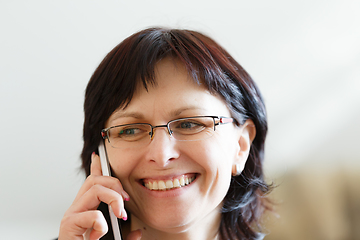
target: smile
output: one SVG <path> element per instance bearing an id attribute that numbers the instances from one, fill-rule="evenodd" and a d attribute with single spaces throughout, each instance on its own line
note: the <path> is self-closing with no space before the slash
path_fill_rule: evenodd
<path id="1" fill-rule="evenodd" d="M 144 185 L 147 189 L 157 191 L 163 191 L 170 190 L 176 188 L 180 188 L 190 184 L 196 179 L 196 176 L 195 175 L 189 176 L 184 176 L 184 175 L 179 178 L 176 178 L 168 180 L 144 180 Z"/>

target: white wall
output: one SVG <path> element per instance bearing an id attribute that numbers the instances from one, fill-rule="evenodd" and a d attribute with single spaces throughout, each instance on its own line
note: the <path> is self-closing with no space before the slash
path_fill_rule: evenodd
<path id="1" fill-rule="evenodd" d="M 71 203 L 84 178 L 83 174 L 79 173 L 83 114 L 82 109 L 84 90 L 92 72 L 109 50 L 130 34 L 149 26 L 165 26 L 195 29 L 210 35 L 223 45 L 255 79 L 263 93 L 269 114 L 269 132 L 266 157 L 266 169 L 270 176 L 304 165 L 314 168 L 359 166 L 360 154 L 358 150 L 360 129 L 360 60 L 359 1 L 314 0 L 294 1 L 279 0 L 241 1 L 236 0 L 214 1 L 187 0 L 179 1 L 116 1 L 74 0 L 50 1 L 41 0 L 29 1 L 1 1 L 0 6 L 0 131 L 2 136 L 0 140 L 1 157 L 0 174 L 0 235 L 2 239 L 42 239 L 56 238 L 61 217 Z"/>

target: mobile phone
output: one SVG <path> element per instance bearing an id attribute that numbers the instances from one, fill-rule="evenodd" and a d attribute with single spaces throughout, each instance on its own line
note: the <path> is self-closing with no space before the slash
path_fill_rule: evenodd
<path id="1" fill-rule="evenodd" d="M 102 141 L 99 146 L 98 148 L 100 159 L 102 172 L 103 176 L 111 176 L 110 166 L 108 160 L 106 151 L 103 141 Z M 122 240 L 121 232 L 119 226 L 118 220 L 113 211 L 110 205 L 109 204 L 108 208 L 113 231 L 114 240 Z"/>

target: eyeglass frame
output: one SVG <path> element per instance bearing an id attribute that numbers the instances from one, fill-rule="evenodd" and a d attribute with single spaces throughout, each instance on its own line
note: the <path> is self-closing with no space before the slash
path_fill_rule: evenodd
<path id="1" fill-rule="evenodd" d="M 149 123 L 139 123 L 123 124 L 109 127 L 101 130 L 101 135 L 104 140 L 105 140 L 106 138 L 111 145 L 110 141 L 108 131 L 113 128 L 124 126 L 135 125 L 141 124 L 145 125 L 149 125 L 151 127 L 151 131 L 149 132 L 150 138 L 150 140 L 152 140 L 154 136 L 154 129 L 157 128 L 162 127 L 166 127 L 170 136 L 172 136 L 173 131 L 171 130 L 169 125 L 173 122 L 181 120 L 191 119 L 196 118 L 200 118 L 209 117 L 213 118 L 214 126 L 214 131 L 216 130 L 216 126 L 220 125 L 234 122 L 234 118 L 230 117 L 216 116 L 195 116 L 193 117 L 180 118 L 178 119 L 170 120 L 167 124 L 159 125 L 154 126 Z M 219 122 L 215 123 L 215 119 L 219 119 Z M 188 141 L 186 140 L 179 140 L 182 141 Z"/>

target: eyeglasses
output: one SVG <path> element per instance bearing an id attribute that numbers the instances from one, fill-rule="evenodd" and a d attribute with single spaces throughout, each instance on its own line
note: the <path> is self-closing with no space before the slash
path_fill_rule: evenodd
<path id="1" fill-rule="evenodd" d="M 114 126 L 104 129 L 101 132 L 103 139 L 107 139 L 111 146 L 115 148 L 127 148 L 138 147 L 144 145 L 149 144 L 154 137 L 154 129 L 161 127 L 167 128 L 169 135 L 178 141 L 194 141 L 206 139 L 212 137 L 215 131 L 215 126 L 216 126 L 233 122 L 233 118 L 213 116 L 198 116 L 194 117 L 182 118 L 169 121 L 166 125 L 161 125 L 153 126 L 147 123 L 137 123 Z"/>

